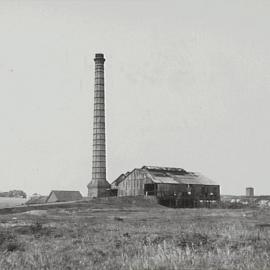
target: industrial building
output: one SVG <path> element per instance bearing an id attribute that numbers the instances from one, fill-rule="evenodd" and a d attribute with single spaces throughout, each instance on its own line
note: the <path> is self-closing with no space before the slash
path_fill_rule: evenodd
<path id="1" fill-rule="evenodd" d="M 188 172 L 180 168 L 157 167 L 151 166 L 144 166 L 139 169 L 137 168 L 126 174 L 120 175 L 112 184 L 112 189 L 117 190 L 117 196 L 138 196 L 142 195 L 147 196 L 156 196 L 161 203 L 172 203 L 176 206 L 191 207 L 195 207 L 206 202 L 219 201 L 220 199 L 220 186 L 213 181 L 199 173 Z"/>
<path id="2" fill-rule="evenodd" d="M 195 207 L 201 202 L 220 201 L 220 190 L 219 186 L 211 180 L 199 173 L 188 172 L 183 169 L 178 168 L 158 167 L 144 166 L 140 169 L 135 169 L 130 172 L 122 174 L 110 185 L 106 178 L 106 144 L 105 121 L 105 102 L 104 69 L 105 58 L 103 54 L 99 53 L 94 57 L 95 65 L 94 105 L 93 138 L 92 173 L 92 178 L 88 185 L 88 197 L 93 198 L 97 197 L 118 196 L 155 196 L 161 202 L 172 202 L 177 206 L 182 206 Z"/>

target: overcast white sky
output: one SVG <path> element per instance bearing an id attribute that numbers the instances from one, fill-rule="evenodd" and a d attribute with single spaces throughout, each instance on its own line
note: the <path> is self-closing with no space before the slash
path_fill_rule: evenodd
<path id="1" fill-rule="evenodd" d="M 75 189 L 87 194 L 86 186 L 91 179 L 92 130 L 94 70 L 94 53 L 105 53 L 105 59 L 108 181 L 112 181 L 121 173 L 143 165 L 172 166 L 200 172 L 220 183 L 222 194 L 243 194 L 246 186 L 254 186 L 256 194 L 270 194 L 270 176 L 268 172 L 270 156 L 270 127 L 269 123 L 270 105 L 270 1 L 227 0 L 145 1 L 10 1 L 0 0 L 0 120 L 1 124 L 0 157 L 0 190 L 23 189 L 29 194 L 35 192 L 46 194 L 52 189 Z"/>

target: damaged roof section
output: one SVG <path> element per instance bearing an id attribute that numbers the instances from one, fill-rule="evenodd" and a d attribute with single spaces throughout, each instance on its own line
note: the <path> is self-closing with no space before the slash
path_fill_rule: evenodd
<path id="1" fill-rule="evenodd" d="M 177 184 L 181 184 L 200 185 L 217 185 L 215 182 L 199 173 L 191 173 L 189 172 L 185 175 L 173 175 L 165 177 L 160 177 L 154 176 L 153 175 L 152 180 L 154 183 Z"/>
<path id="2" fill-rule="evenodd" d="M 188 172 L 181 168 L 164 167 L 150 166 L 144 166 L 140 169 L 144 169 L 146 170 L 152 174 L 159 176 L 166 176 L 168 174 L 182 175 L 187 173 Z"/>
<path id="3" fill-rule="evenodd" d="M 144 166 L 141 168 L 147 172 L 147 173 L 151 175 L 151 178 L 154 183 L 165 184 L 180 184 L 201 185 L 217 185 L 214 181 L 206 177 L 200 173 L 191 172 L 187 172 L 187 171 L 181 168 L 159 167 L 148 166 Z"/>
<path id="4" fill-rule="evenodd" d="M 217 183 L 201 174 L 202 173 L 189 172 L 181 168 L 164 167 L 150 166 L 144 166 L 140 169 L 134 169 L 140 171 L 144 173 L 145 177 L 151 179 L 154 183 L 159 184 L 179 184 L 200 185 L 218 185 Z M 129 174 L 130 173 L 126 173 L 117 178 L 114 182 L 116 186 L 126 178 Z"/>

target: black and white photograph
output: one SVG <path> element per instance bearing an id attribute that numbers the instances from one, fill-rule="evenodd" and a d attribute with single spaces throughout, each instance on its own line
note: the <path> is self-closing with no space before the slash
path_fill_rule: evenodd
<path id="1" fill-rule="evenodd" d="M 85 270 L 270 270 L 270 177 L 268 173 L 270 152 L 270 0 L 0 0 L 0 270 Z"/>

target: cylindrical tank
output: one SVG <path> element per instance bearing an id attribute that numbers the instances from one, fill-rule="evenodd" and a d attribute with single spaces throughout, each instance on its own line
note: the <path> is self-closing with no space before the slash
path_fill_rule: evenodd
<path id="1" fill-rule="evenodd" d="M 246 190 L 246 196 L 251 197 L 255 196 L 254 195 L 254 188 L 252 187 L 247 187 Z"/>

